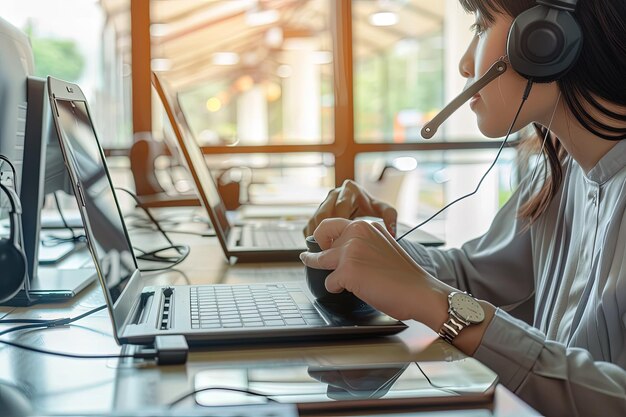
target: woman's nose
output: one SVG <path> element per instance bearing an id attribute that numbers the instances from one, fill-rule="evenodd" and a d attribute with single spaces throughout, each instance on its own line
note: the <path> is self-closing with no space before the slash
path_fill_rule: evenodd
<path id="1" fill-rule="evenodd" d="M 465 78 L 472 78 L 474 74 L 473 75 L 474 65 L 474 44 L 475 40 L 473 40 L 468 47 L 464 54 L 461 58 L 459 64 L 459 71 L 461 75 Z"/>
<path id="2" fill-rule="evenodd" d="M 469 69 L 469 67 L 464 60 L 461 60 L 459 66 L 459 71 L 461 75 L 465 78 L 471 78 L 471 73 Z"/>

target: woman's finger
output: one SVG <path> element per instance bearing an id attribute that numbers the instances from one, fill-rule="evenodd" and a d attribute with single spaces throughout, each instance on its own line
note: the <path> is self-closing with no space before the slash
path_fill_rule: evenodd
<path id="1" fill-rule="evenodd" d="M 316 253 L 308 252 L 304 252 L 300 254 L 300 258 L 303 263 L 308 267 L 316 269 L 329 270 L 335 270 L 339 264 L 340 258 L 340 251 L 336 249 L 332 248 L 330 249 Z"/>
<path id="2" fill-rule="evenodd" d="M 353 221 L 342 218 L 332 218 L 323 220 L 313 233 L 314 238 L 322 250 L 326 250 L 332 246 L 334 241 L 341 237 L 345 230 Z"/>

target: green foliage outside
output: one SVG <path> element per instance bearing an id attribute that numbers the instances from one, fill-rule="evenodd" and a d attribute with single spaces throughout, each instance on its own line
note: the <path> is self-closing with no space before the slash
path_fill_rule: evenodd
<path id="1" fill-rule="evenodd" d="M 362 58 L 355 64 L 355 129 L 357 140 L 367 142 L 390 142 L 394 135 L 394 121 L 400 111 L 413 111 L 424 114 L 440 108 L 442 104 L 444 83 L 443 54 L 436 41 L 442 35 L 438 31 L 421 39 L 403 40 L 406 46 L 398 45 L 385 49 Z M 414 132 L 406 132 L 408 140 L 416 140 Z"/>
<path id="2" fill-rule="evenodd" d="M 67 81 L 74 82 L 78 81 L 83 71 L 85 62 L 83 57 L 78 50 L 75 43 L 69 40 L 45 39 L 45 38 L 31 39 L 35 60 L 35 75 L 42 77 L 50 75 Z"/>
<path id="3" fill-rule="evenodd" d="M 77 82 L 82 74 L 85 66 L 85 59 L 78 49 L 77 45 L 73 40 L 38 37 L 30 26 L 25 29 L 30 39 L 33 51 L 35 63 L 35 75 L 41 77 L 46 77 L 50 75 L 66 81 Z"/>

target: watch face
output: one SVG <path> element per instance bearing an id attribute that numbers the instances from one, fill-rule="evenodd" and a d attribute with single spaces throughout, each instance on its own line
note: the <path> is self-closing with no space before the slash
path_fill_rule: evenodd
<path id="1" fill-rule="evenodd" d="M 481 323 L 485 318 L 484 312 L 480 304 L 472 297 L 464 293 L 454 293 L 450 298 L 450 308 L 465 321 L 475 324 Z"/>

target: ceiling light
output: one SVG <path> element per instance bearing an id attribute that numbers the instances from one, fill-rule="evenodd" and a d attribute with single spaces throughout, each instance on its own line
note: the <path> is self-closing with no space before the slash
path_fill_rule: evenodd
<path id="1" fill-rule="evenodd" d="M 398 23 L 399 19 L 397 14 L 393 12 L 378 12 L 370 15 L 369 18 L 370 25 L 383 27 L 396 25 Z"/>
<path id="2" fill-rule="evenodd" d="M 267 45 L 274 48 L 278 48 L 282 44 L 284 36 L 282 28 L 278 27 L 269 28 L 265 34 L 265 41 Z"/>
<path id="3" fill-rule="evenodd" d="M 209 112 L 215 112 L 219 111 L 222 107 L 222 103 L 220 99 L 216 97 L 212 97 L 208 99 L 206 103 L 206 107 Z"/>
<path id="4" fill-rule="evenodd" d="M 239 61 L 239 54 L 232 52 L 217 52 L 212 54 L 212 63 L 215 65 L 224 65 L 222 66 L 236 65 Z"/>

